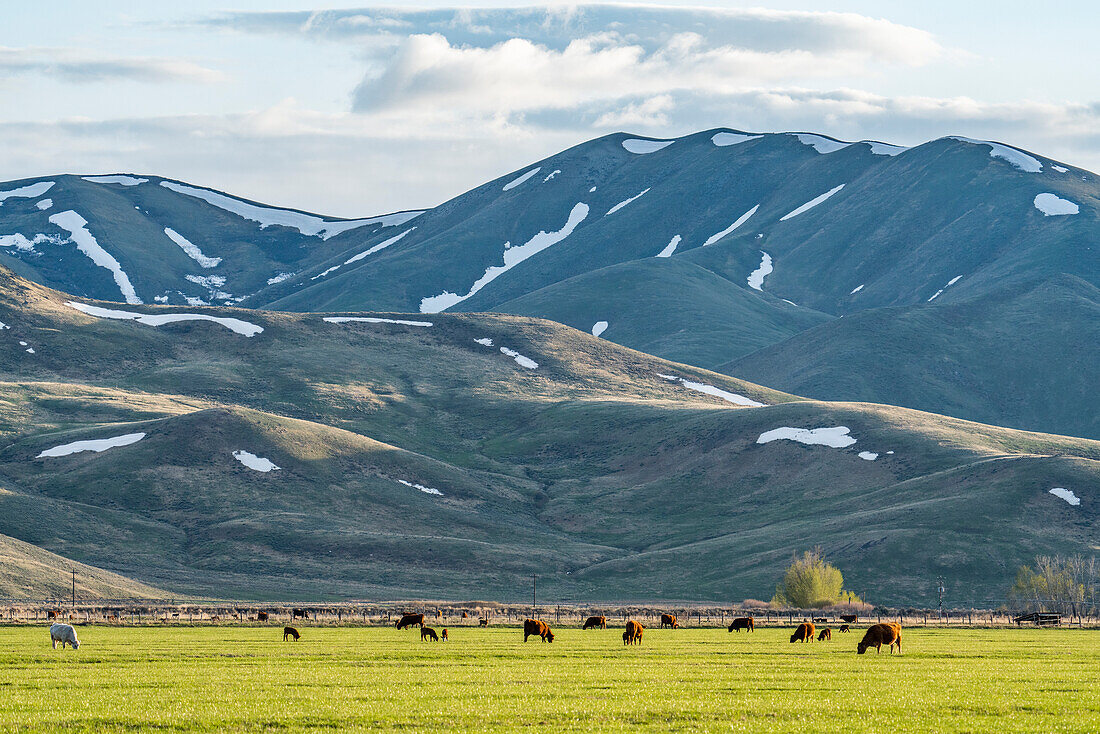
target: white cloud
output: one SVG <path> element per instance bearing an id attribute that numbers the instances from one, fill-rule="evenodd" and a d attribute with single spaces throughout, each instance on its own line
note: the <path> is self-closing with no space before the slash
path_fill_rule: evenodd
<path id="1" fill-rule="evenodd" d="M 187 60 L 170 58 L 109 56 L 73 49 L 43 48 L 20 48 L 0 47 L 0 75 L 37 74 L 57 78 L 66 82 L 81 83 L 125 80 L 149 83 L 176 82 L 207 83 L 222 81 L 224 77 L 221 73 Z"/>

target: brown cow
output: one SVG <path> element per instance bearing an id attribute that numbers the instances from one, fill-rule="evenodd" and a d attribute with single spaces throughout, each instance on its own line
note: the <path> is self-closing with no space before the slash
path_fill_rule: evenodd
<path id="1" fill-rule="evenodd" d="M 818 635 L 818 641 L 822 641 L 827 640 L 831 641 L 831 628 L 823 628 Z"/>
<path id="2" fill-rule="evenodd" d="M 606 629 L 606 616 L 589 616 L 582 626 L 582 630 L 586 630 L 590 628 L 595 628 Z"/>
<path id="3" fill-rule="evenodd" d="M 553 642 L 554 634 L 546 623 L 540 620 L 530 619 L 526 619 L 524 623 L 524 642 L 527 642 L 530 636 L 540 636 L 544 642 Z"/>
<path id="4" fill-rule="evenodd" d="M 62 613 L 60 610 L 48 610 L 47 613 L 47 619 L 49 620 L 58 619 Z"/>
<path id="5" fill-rule="evenodd" d="M 284 642 L 288 640 L 288 638 L 293 638 L 293 641 L 297 642 L 300 638 L 300 634 L 296 628 L 288 626 L 284 626 L 284 631 L 283 638 Z"/>
<path id="6" fill-rule="evenodd" d="M 462 619 L 467 619 L 469 615 L 468 614 L 466 611 L 463 611 L 462 615 Z"/>
<path id="7" fill-rule="evenodd" d="M 490 620 L 483 618 L 479 620 L 479 626 L 483 627 L 487 627 Z"/>
<path id="8" fill-rule="evenodd" d="M 881 645 L 887 644 L 892 655 L 895 643 L 900 654 L 901 650 L 901 625 L 897 623 L 880 623 L 871 626 L 867 631 L 863 639 L 857 646 L 857 654 L 864 654 L 868 647 L 874 646 L 877 652 L 881 652 Z"/>
<path id="9" fill-rule="evenodd" d="M 841 621 L 851 624 L 857 623 L 858 619 L 858 615 L 854 614 L 847 615 L 843 614 L 838 616 L 840 616 Z"/>
<path id="10" fill-rule="evenodd" d="M 847 633 L 850 632 L 850 625 L 846 624 L 844 624 L 839 627 L 839 632 L 843 633 Z"/>
<path id="11" fill-rule="evenodd" d="M 791 635 L 790 640 L 791 643 L 800 642 L 812 642 L 815 634 L 815 625 L 811 622 L 806 622 L 799 625 L 794 634 Z"/>
<path id="12" fill-rule="evenodd" d="M 679 627 L 676 615 L 672 614 L 661 614 L 661 620 L 660 627 L 664 628 L 667 626 L 674 629 Z"/>
<path id="13" fill-rule="evenodd" d="M 425 626 L 422 626 L 420 636 L 421 634 L 421 640 L 424 641 L 429 638 L 433 641 L 439 641 L 439 636 L 433 628 Z"/>
<path id="14" fill-rule="evenodd" d="M 257 621 L 268 621 L 269 617 L 268 612 L 257 612 Z"/>
<path id="15" fill-rule="evenodd" d="M 444 628 L 441 633 L 442 639 L 443 642 L 447 642 L 449 638 L 448 636 L 448 632 L 447 628 Z"/>
<path id="16" fill-rule="evenodd" d="M 395 627 L 400 630 L 407 627 L 416 626 L 423 628 L 425 625 L 425 619 L 424 614 L 404 614 L 401 619 L 395 623 Z"/>
<path id="17" fill-rule="evenodd" d="M 641 644 L 644 631 L 643 625 L 632 620 L 627 622 L 623 637 L 624 645 L 633 644 Z"/>
<path id="18" fill-rule="evenodd" d="M 738 631 L 744 629 L 750 632 L 754 631 L 754 617 L 743 617 L 741 618 L 735 618 L 728 627 L 728 632 Z"/>

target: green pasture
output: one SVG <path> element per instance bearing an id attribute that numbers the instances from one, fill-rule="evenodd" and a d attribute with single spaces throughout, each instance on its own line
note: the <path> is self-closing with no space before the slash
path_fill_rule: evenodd
<path id="1" fill-rule="evenodd" d="M 450 628 L 450 643 L 421 643 L 418 631 L 387 628 L 303 628 L 300 643 L 283 643 L 280 627 L 114 628 L 78 627 L 81 649 L 51 650 L 46 627 L 0 627 L 0 731 L 191 731 L 534 730 L 613 731 L 1076 732 L 1100 731 L 1100 632 L 1085 630 L 905 630 L 903 655 L 854 653 L 861 631 L 835 636 L 832 642 L 791 645 L 785 628 L 731 634 L 722 629 L 647 630 L 642 647 L 623 647 L 620 629 L 585 631 L 560 628 L 552 645 L 534 638 L 525 645 L 517 628 Z"/>

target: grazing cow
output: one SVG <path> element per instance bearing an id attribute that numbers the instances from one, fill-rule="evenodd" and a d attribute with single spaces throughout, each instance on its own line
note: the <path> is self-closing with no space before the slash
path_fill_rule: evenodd
<path id="1" fill-rule="evenodd" d="M 257 617 L 257 621 L 268 621 L 269 616 L 267 612 L 258 612 Z"/>
<path id="2" fill-rule="evenodd" d="M 433 628 L 425 626 L 421 626 L 421 641 L 424 641 L 429 638 L 433 641 L 439 641 L 439 636 Z"/>
<path id="3" fill-rule="evenodd" d="M 489 620 L 484 618 L 480 619 L 479 620 L 479 626 L 483 627 L 487 627 Z"/>
<path id="4" fill-rule="evenodd" d="M 826 617 L 823 617 L 819 618 L 812 618 L 812 622 L 816 624 L 823 624 L 828 622 L 830 620 Z"/>
<path id="5" fill-rule="evenodd" d="M 679 627 L 676 614 L 662 614 L 660 626 L 662 628 L 668 627 L 673 629 Z"/>
<path id="6" fill-rule="evenodd" d="M 48 610 L 47 613 L 47 620 L 51 620 L 59 618 L 62 613 L 60 610 Z"/>
<path id="7" fill-rule="evenodd" d="M 449 638 L 448 635 L 448 631 L 445 627 L 442 631 L 442 640 L 443 642 L 447 642 Z"/>
<path id="8" fill-rule="evenodd" d="M 406 614 L 402 616 L 400 620 L 395 623 L 395 627 L 400 630 L 407 627 L 416 626 L 423 628 L 425 624 L 425 619 L 424 614 Z"/>
<path id="9" fill-rule="evenodd" d="M 846 624 L 844 624 L 839 627 L 839 632 L 843 633 L 847 633 L 850 632 L 850 625 Z"/>
<path id="10" fill-rule="evenodd" d="M 891 654 L 894 652 L 893 648 L 896 643 L 899 654 L 901 650 L 901 625 L 897 623 L 878 623 L 870 627 L 862 640 L 857 646 L 857 654 L 864 654 L 868 648 L 874 646 L 877 653 L 881 652 L 881 645 L 885 644 L 889 646 Z"/>
<path id="11" fill-rule="evenodd" d="M 553 642 L 554 634 L 546 623 L 540 620 L 530 619 L 526 619 L 524 623 L 524 642 L 526 642 L 530 636 L 540 636 L 544 642 Z"/>
<path id="12" fill-rule="evenodd" d="M 284 642 L 288 640 L 288 638 L 293 638 L 293 641 L 297 642 L 300 638 L 300 634 L 296 628 L 288 626 L 285 626 L 284 629 L 283 638 Z"/>
<path id="13" fill-rule="evenodd" d="M 308 619 L 309 615 L 308 610 L 296 608 L 292 610 L 292 618 L 296 619 L 299 618 Z"/>
<path id="14" fill-rule="evenodd" d="M 815 625 L 811 622 L 806 622 L 799 625 L 794 634 L 791 635 L 790 640 L 791 643 L 800 642 L 812 642 L 815 634 Z"/>
<path id="15" fill-rule="evenodd" d="M 840 617 L 841 621 L 851 624 L 857 623 L 858 619 L 858 615 L 852 614 L 848 615 L 842 614 Z"/>
<path id="16" fill-rule="evenodd" d="M 742 617 L 740 618 L 735 618 L 728 627 L 728 632 L 738 631 L 744 629 L 750 632 L 754 631 L 754 617 Z"/>
<path id="17" fill-rule="evenodd" d="M 74 627 L 68 624 L 56 623 L 50 626 L 52 646 L 56 650 L 56 644 L 61 641 L 63 650 L 68 643 L 74 650 L 79 648 L 79 642 Z"/>
<path id="18" fill-rule="evenodd" d="M 831 628 L 823 628 L 818 635 L 818 641 L 823 641 L 827 640 L 831 641 Z"/>
<path id="19" fill-rule="evenodd" d="M 626 628 L 623 635 L 624 645 L 633 644 L 641 644 L 644 631 L 644 627 L 638 622 L 632 620 L 627 622 Z"/>
<path id="20" fill-rule="evenodd" d="M 595 628 L 606 629 L 606 616 L 590 616 L 584 623 L 581 630 L 586 630 L 590 628 Z"/>
<path id="21" fill-rule="evenodd" d="M 467 619 L 469 615 L 468 614 L 466 611 L 463 611 L 462 615 L 462 619 Z"/>

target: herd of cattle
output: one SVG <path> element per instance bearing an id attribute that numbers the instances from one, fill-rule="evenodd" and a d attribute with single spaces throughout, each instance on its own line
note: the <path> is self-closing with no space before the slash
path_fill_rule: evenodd
<path id="1" fill-rule="evenodd" d="M 896 623 L 877 623 L 868 628 L 863 638 L 857 645 L 857 653 L 864 654 L 868 648 L 874 647 L 878 653 L 885 644 L 893 654 L 895 645 L 901 653 L 901 625 Z M 425 614 L 404 614 L 395 624 L 398 630 L 419 626 L 422 641 L 448 641 L 448 630 L 444 627 L 441 634 L 427 625 Z M 828 627 L 817 630 L 813 621 L 800 623 L 790 638 L 790 643 L 813 642 L 815 638 L 819 641 L 832 641 L 832 629 Z M 80 644 L 74 626 L 55 622 L 50 628 L 53 649 L 60 641 L 63 649 L 68 645 L 77 650 Z M 554 642 L 554 633 L 545 621 L 529 618 L 524 621 L 524 643 L 532 636 L 536 636 L 549 643 Z M 624 645 L 641 645 L 645 629 L 642 624 L 634 620 L 627 620 L 622 638 Z M 740 617 L 733 620 L 728 627 L 728 632 L 754 631 L 755 626 L 753 617 Z M 582 630 L 607 628 L 607 616 L 591 616 L 583 623 Z M 675 614 L 661 614 L 660 628 L 678 629 L 680 625 Z M 297 643 L 301 635 L 295 627 L 285 626 L 283 634 L 284 642 L 291 639 Z M 847 622 L 839 627 L 839 632 L 850 632 L 850 625 L 857 621 L 856 616 L 842 615 L 841 619 Z M 481 626 L 486 626 L 486 620 L 481 620 Z"/>

